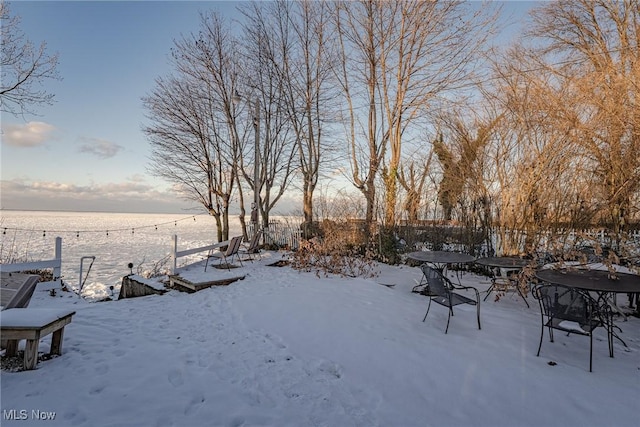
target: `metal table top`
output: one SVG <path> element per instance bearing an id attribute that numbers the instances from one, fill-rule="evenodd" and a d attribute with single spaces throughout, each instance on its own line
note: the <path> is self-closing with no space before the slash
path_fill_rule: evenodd
<path id="1" fill-rule="evenodd" d="M 545 282 L 577 288 L 590 291 L 620 293 L 635 293 L 640 292 L 640 275 L 621 273 L 615 273 L 615 278 L 610 278 L 610 272 L 602 270 L 572 269 L 563 269 L 559 270 L 551 269 L 536 270 L 535 276 L 539 279 Z"/>
<path id="2" fill-rule="evenodd" d="M 475 263 L 478 264 L 489 267 L 520 269 L 524 268 L 532 262 L 532 260 L 523 259 L 515 257 L 488 257 L 475 260 Z"/>
<path id="3" fill-rule="evenodd" d="M 474 261 L 476 258 L 468 254 L 444 251 L 418 251 L 407 254 L 407 257 L 413 260 L 421 262 L 426 262 L 438 264 L 447 264 L 468 263 Z"/>

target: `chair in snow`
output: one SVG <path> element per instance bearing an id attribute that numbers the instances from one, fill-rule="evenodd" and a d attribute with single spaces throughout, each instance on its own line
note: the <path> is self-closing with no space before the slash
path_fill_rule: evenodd
<path id="1" fill-rule="evenodd" d="M 229 265 L 228 258 L 230 258 L 230 262 L 233 262 L 233 259 L 237 256 L 243 236 L 236 236 L 231 239 L 225 251 L 221 251 L 211 252 L 207 255 L 207 260 L 205 264 L 205 272 L 208 265 L 209 258 L 219 258 L 219 265 L 222 265 L 223 260 L 226 265 L 228 270 L 230 271 L 230 267 Z M 242 261 L 238 255 L 239 262 L 242 266 Z"/>
<path id="2" fill-rule="evenodd" d="M 445 333 L 447 333 L 451 316 L 453 316 L 453 307 L 460 304 L 465 304 L 476 305 L 477 309 L 477 318 L 478 328 L 481 329 L 480 316 L 480 295 L 476 288 L 467 286 L 455 285 L 438 270 L 427 265 L 423 264 L 421 268 L 428 284 L 430 293 L 428 309 L 423 319 L 423 323 L 426 320 L 432 301 L 444 306 L 448 308 L 448 318 Z M 455 290 L 473 290 L 475 293 L 475 300 L 460 294 L 453 292 Z"/>
<path id="3" fill-rule="evenodd" d="M 538 300 L 541 314 L 541 333 L 537 356 L 539 356 L 543 339 L 544 329 L 548 327 L 550 342 L 554 342 L 553 329 L 565 332 L 569 335 L 573 333 L 589 337 L 590 341 L 589 358 L 589 371 L 592 372 L 592 361 L 593 331 L 600 326 L 607 328 L 609 352 L 610 357 L 613 357 L 613 334 L 612 312 L 606 301 L 596 300 L 586 291 L 562 285 L 543 283 L 534 287 L 533 296 Z"/>
<path id="4" fill-rule="evenodd" d="M 259 258 L 261 256 L 260 251 L 260 239 L 262 234 L 262 230 L 257 230 L 252 237 L 247 245 L 243 246 L 241 245 L 240 250 L 239 248 L 239 253 L 247 255 L 249 260 L 253 261 L 253 255 L 257 254 Z"/>

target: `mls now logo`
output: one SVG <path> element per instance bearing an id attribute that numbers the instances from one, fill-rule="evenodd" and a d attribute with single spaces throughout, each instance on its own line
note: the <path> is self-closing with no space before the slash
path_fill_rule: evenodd
<path id="1" fill-rule="evenodd" d="M 34 410 L 29 411 L 22 409 L 23 410 L 12 409 L 10 410 L 2 410 L 2 418 L 5 420 L 25 420 L 29 419 L 38 420 L 54 420 L 56 416 L 55 412 L 48 411 Z"/>

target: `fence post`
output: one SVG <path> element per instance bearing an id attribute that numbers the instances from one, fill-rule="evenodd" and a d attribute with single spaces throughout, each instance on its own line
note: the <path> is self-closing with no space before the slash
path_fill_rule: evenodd
<path id="1" fill-rule="evenodd" d="M 55 267 L 53 269 L 53 281 L 57 281 L 61 280 L 61 274 L 62 252 L 62 237 L 56 237 L 55 240 L 54 254 L 54 258 L 57 262 Z"/>
<path id="2" fill-rule="evenodd" d="M 171 271 L 171 275 L 175 274 L 175 271 L 177 267 L 177 245 L 178 237 L 177 235 L 173 235 L 173 243 L 171 251 L 171 261 L 172 259 L 171 267 L 172 265 Z"/>

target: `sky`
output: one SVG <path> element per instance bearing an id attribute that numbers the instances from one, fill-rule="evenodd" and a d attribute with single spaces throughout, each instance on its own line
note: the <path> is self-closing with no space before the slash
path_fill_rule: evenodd
<path id="1" fill-rule="evenodd" d="M 3 112 L 1 116 L 2 125 L 0 209 L 130 212 L 186 212 L 198 207 L 193 203 L 180 200 L 169 184 L 148 173 L 150 146 L 141 130 L 146 120 L 141 98 L 152 91 L 155 78 L 170 72 L 167 56 L 175 38 L 199 30 L 199 12 L 216 9 L 230 19 L 240 19 L 236 9 L 239 2 L 207 1 L 192 2 L 188 1 L 13 1 L 10 12 L 21 17 L 21 30 L 36 44 L 46 40 L 48 54 L 59 53 L 59 81 L 45 81 L 45 88 L 55 95 L 55 104 L 37 108 L 38 114 L 15 117 Z M 506 42 L 520 30 L 517 23 L 536 2 L 503 2 L 503 12 L 513 24 L 505 30 L 502 39 Z"/>
<path id="2" fill-rule="evenodd" d="M 230 270 L 210 268 L 204 273 L 203 262 L 180 268 L 178 275 L 193 282 L 245 277 L 226 286 L 215 286 L 190 295 L 173 289 L 166 294 L 104 302 L 91 302 L 100 289 L 90 288 L 85 300 L 50 283 L 39 284 L 26 311 L 40 309 L 75 313 L 64 331 L 61 356 L 39 360 L 36 370 L 0 373 L 2 427 L 23 426 L 132 427 L 137 426 L 190 427 L 260 426 L 401 427 L 454 426 L 465 427 L 629 427 L 637 424 L 640 383 L 640 318 L 614 318 L 618 333 L 629 347 L 614 339 L 614 358 L 609 357 L 606 329 L 599 327 L 593 333 L 593 372 L 589 372 L 589 337 L 556 332 L 552 343 L 545 328 L 540 357 L 536 357 L 541 331 L 541 317 L 537 302 L 529 295 L 530 308 L 511 291 L 495 302 L 494 295 L 480 303 L 481 330 L 476 323 L 476 307 L 464 304 L 456 306 L 446 335 L 447 308 L 433 303 L 424 322 L 429 298 L 410 291 L 421 276 L 420 267 L 369 265 L 376 277 L 341 277 L 267 266 L 284 255 L 277 252 L 265 252 L 260 259 Z M 469 273 L 460 276 L 461 283 L 485 291 L 490 283 L 487 277 Z M 147 280 L 135 275 L 133 279 L 159 288 L 162 277 Z M 40 343 L 39 352 L 48 353 L 51 334 Z M 617 302 L 623 307 L 627 298 L 620 295 Z M 0 311 L 4 325 L 8 313 Z M 37 418 L 46 414 L 48 422 Z"/>

